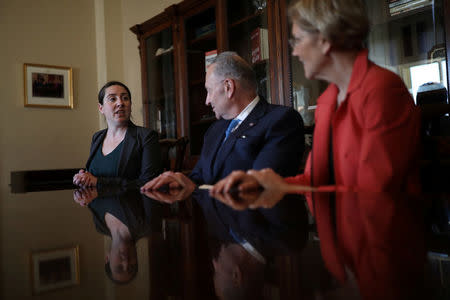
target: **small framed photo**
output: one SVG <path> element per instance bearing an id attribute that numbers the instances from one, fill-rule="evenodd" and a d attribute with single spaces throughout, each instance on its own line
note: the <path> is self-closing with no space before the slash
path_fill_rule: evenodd
<path id="1" fill-rule="evenodd" d="M 61 108 L 73 108 L 73 85 L 72 68 L 68 67 L 24 63 L 24 105 L 27 107 L 38 107 Z"/>
<path id="2" fill-rule="evenodd" d="M 79 276 L 79 246 L 73 246 L 75 247 L 34 252 L 31 255 L 31 273 L 32 289 L 33 295 L 39 294 L 57 289 L 78 285 L 80 281 Z"/>

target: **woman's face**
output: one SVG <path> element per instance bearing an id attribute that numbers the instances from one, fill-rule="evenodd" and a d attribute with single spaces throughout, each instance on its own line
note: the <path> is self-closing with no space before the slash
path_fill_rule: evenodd
<path id="1" fill-rule="evenodd" d="M 103 104 L 99 104 L 99 110 L 105 117 L 108 125 L 118 125 L 126 123 L 130 120 L 131 110 L 131 101 L 130 96 L 127 92 L 125 88 L 119 85 L 115 85 L 108 87 L 105 91 L 105 95 L 103 99 Z"/>
<path id="2" fill-rule="evenodd" d="M 300 62 L 303 63 L 305 77 L 309 79 L 319 79 L 324 66 L 326 62 L 326 58 L 325 54 L 328 50 L 325 49 L 327 42 L 322 38 L 320 34 L 310 33 L 301 29 L 295 22 L 292 26 L 293 47 L 292 54 L 293 56 L 297 56 Z"/>

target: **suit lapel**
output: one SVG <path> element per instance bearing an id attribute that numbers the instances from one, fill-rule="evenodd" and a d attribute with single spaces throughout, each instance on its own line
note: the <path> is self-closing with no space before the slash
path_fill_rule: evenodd
<path id="1" fill-rule="evenodd" d="M 131 154 L 135 146 L 137 138 L 137 132 L 136 127 L 134 124 L 130 124 L 128 127 L 125 138 L 124 137 L 124 142 L 120 156 L 120 158 L 117 171 L 117 176 L 120 176 L 124 174 L 125 168 L 126 167 L 131 156 Z"/>
<path id="2" fill-rule="evenodd" d="M 218 153 L 222 145 L 222 142 L 225 136 L 225 131 L 230 121 L 222 121 L 218 121 L 222 123 L 217 125 L 219 126 L 216 131 L 216 135 L 211 139 L 210 145 L 203 145 L 204 148 L 209 150 L 208 151 L 205 156 L 207 159 L 206 163 L 207 169 L 204 171 L 209 173 L 204 178 L 206 183 L 211 181 L 206 179 L 214 178 L 214 173 L 215 162 L 217 158 Z"/>
<path id="3" fill-rule="evenodd" d="M 217 180 L 221 170 L 228 157 L 233 149 L 235 144 L 238 139 L 243 137 L 246 131 L 255 126 L 256 126 L 259 120 L 265 113 L 268 106 L 268 103 L 261 99 L 255 107 L 247 117 L 239 126 L 235 131 L 230 133 L 228 137 L 218 151 L 214 162 L 213 169 L 214 170 L 213 177 Z M 226 123 L 228 127 L 229 122 Z M 226 128 L 225 126 L 224 133 Z"/>

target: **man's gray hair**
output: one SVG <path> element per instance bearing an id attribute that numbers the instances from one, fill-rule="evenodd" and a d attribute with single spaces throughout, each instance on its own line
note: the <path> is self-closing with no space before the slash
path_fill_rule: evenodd
<path id="1" fill-rule="evenodd" d="M 216 56 L 212 63 L 214 66 L 214 71 L 215 75 L 223 79 L 227 78 L 231 78 L 238 81 L 242 84 L 244 88 L 254 90 L 256 93 L 258 88 L 255 73 L 251 66 L 241 57 L 235 52 L 230 51 L 226 51 L 221 53 Z"/>

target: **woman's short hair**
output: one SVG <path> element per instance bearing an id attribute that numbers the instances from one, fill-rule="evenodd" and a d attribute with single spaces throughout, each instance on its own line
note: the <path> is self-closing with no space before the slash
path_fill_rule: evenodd
<path id="1" fill-rule="evenodd" d="M 235 52 L 229 51 L 224 52 L 216 56 L 212 63 L 214 66 L 214 74 L 220 78 L 231 78 L 239 82 L 246 88 L 253 90 L 257 92 L 257 85 L 256 76 L 254 71 L 249 63 L 247 62 Z"/>
<path id="2" fill-rule="evenodd" d="M 99 103 L 103 105 L 103 100 L 105 96 L 105 91 L 108 87 L 116 85 L 122 86 L 127 92 L 129 96 L 129 97 L 131 101 L 131 93 L 129 89 L 126 85 L 121 82 L 117 81 L 109 81 L 101 88 L 98 94 L 98 99 Z"/>
<path id="3" fill-rule="evenodd" d="M 341 50 L 354 49 L 361 49 L 370 29 L 369 21 L 364 3 L 360 0 L 299 0 L 291 4 L 288 10 L 288 14 L 290 22 L 299 26 L 301 29 L 310 33 L 320 33 L 336 48 Z"/>

